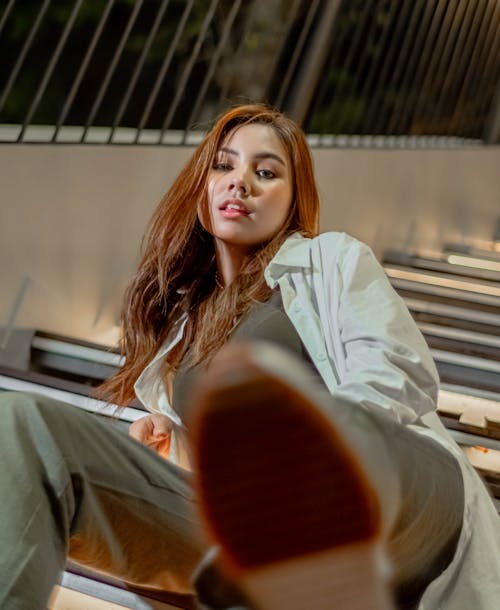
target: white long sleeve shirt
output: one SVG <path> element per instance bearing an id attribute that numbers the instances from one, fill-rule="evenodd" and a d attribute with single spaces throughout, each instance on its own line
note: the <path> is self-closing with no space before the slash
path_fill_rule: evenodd
<path id="1" fill-rule="evenodd" d="M 309 240 L 296 233 L 284 243 L 265 271 L 265 278 L 271 288 L 279 287 L 285 310 L 332 395 L 343 397 L 368 409 L 382 409 L 401 423 L 435 440 L 456 456 L 464 477 L 465 499 L 463 527 L 454 558 L 446 570 L 428 586 L 419 605 L 419 610 L 495 610 L 500 607 L 500 519 L 483 483 L 439 420 L 435 410 L 439 383 L 436 369 L 426 344 L 403 302 L 393 289 L 369 247 L 346 234 L 330 232 Z M 168 401 L 161 380 L 162 361 L 167 352 L 181 339 L 186 319 L 182 318 L 165 344 L 139 377 L 135 387 L 138 398 L 152 411 L 161 411 L 171 418 L 174 425 L 169 459 L 181 465 L 186 454 L 183 424 Z"/>

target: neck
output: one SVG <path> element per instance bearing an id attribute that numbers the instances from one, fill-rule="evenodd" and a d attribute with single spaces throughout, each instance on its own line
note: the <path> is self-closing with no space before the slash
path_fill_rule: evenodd
<path id="1" fill-rule="evenodd" d="M 227 286 L 232 283 L 232 282 L 238 274 L 246 258 L 246 254 L 239 249 L 233 248 L 229 245 L 216 242 L 216 256 L 218 280 L 223 286 Z"/>

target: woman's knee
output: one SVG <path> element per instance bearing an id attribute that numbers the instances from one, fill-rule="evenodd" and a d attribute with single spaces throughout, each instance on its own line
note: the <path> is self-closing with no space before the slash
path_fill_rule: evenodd
<path id="1" fill-rule="evenodd" d="M 61 403 L 43 395 L 27 392 L 7 391 L 0 393 L 0 417 L 4 426 L 7 421 L 15 421 L 18 425 L 24 422 L 28 422 L 42 418 L 46 421 L 56 418 L 60 409 Z"/>
<path id="2" fill-rule="evenodd" d="M 21 392 L 6 392 L 0 394 L 0 453 L 3 460 L 18 460 L 21 454 L 24 463 L 35 465 L 42 461 L 51 469 L 58 474 L 64 457 L 74 454 L 79 429 L 78 410 L 43 395 Z M 63 477 L 60 488 L 67 483 L 67 478 Z"/>

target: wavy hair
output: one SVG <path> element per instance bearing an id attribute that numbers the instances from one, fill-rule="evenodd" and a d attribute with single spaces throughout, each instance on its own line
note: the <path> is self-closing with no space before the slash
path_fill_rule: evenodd
<path id="1" fill-rule="evenodd" d="M 220 116 L 160 202 L 151 219 L 142 243 L 142 256 L 136 273 L 126 291 L 122 311 L 122 338 L 119 346 L 126 361 L 117 374 L 102 384 L 97 392 L 100 397 L 124 407 L 135 399 L 133 385 L 144 368 L 152 359 L 184 312 L 189 312 L 184 338 L 167 356 L 165 373 L 175 372 L 181 361 L 187 358 L 194 364 L 209 359 L 228 338 L 237 323 L 253 304 L 270 298 L 270 290 L 265 281 L 263 271 L 289 234 L 297 231 L 310 238 L 318 233 L 319 201 L 310 153 L 304 134 L 297 124 L 280 112 L 260 103 L 234 107 Z M 252 123 L 268 125 L 274 130 L 288 155 L 292 171 L 293 195 L 291 207 L 284 225 L 276 235 L 246 258 L 238 275 L 228 287 L 221 291 L 215 280 L 216 266 L 213 238 L 202 226 L 198 218 L 198 206 L 206 210 L 208 175 L 215 162 L 217 152 L 224 141 L 234 129 Z"/>

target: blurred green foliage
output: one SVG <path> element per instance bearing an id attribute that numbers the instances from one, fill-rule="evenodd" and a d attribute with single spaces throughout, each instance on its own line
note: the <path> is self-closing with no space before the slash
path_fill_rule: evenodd
<path id="1" fill-rule="evenodd" d="M 324 66 L 304 125 L 307 131 L 322 134 L 433 134 L 481 137 L 495 91 L 496 81 L 481 90 L 481 100 L 473 86 L 462 88 L 462 78 L 451 63 L 439 79 L 427 77 L 428 64 L 435 51 L 425 54 L 426 29 L 417 27 L 443 4 L 435 0 L 343 0 L 337 16 Z M 211 118 L 231 102 L 246 100 L 275 102 L 311 5 L 307 0 L 242 0 L 237 16 L 230 29 L 225 47 L 211 76 L 199 116 L 190 116 L 217 50 L 228 16 L 238 0 L 193 0 L 192 7 L 147 120 L 146 128 L 158 129 L 162 127 L 199 37 L 208 11 L 216 7 L 169 127 L 184 130 L 190 121 L 199 124 Z M 52 0 L 16 79 L 0 111 L 0 123 L 23 123 L 75 3 L 71 0 Z M 56 124 L 108 0 L 83 0 L 73 28 L 32 120 L 36 124 Z M 68 125 L 85 125 L 136 4 L 137 0 L 114 0 L 112 9 L 64 123 Z M 163 0 L 143 0 L 135 22 L 92 124 L 98 126 L 112 125 Z M 190 0 L 170 0 L 119 125 L 137 127 Z M 5 88 L 39 12 L 44 4 L 43 0 L 17 1 L 0 34 L 0 96 Z M 316 17 L 285 96 L 285 111 L 296 87 L 318 21 Z M 443 22 L 455 23 L 455 18 L 467 3 L 450 3 L 442 15 Z M 0 23 L 8 1 L 0 0 Z M 484 5 L 484 0 L 472 0 L 476 12 Z M 290 17 L 291 5 L 298 7 L 295 16 Z M 450 40 L 457 33 L 449 28 Z"/>

